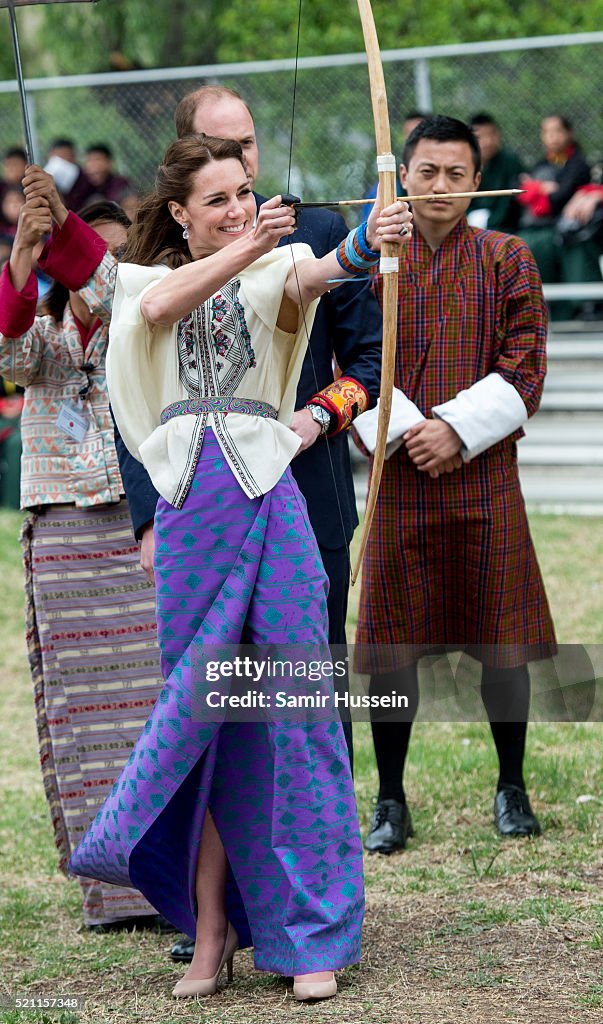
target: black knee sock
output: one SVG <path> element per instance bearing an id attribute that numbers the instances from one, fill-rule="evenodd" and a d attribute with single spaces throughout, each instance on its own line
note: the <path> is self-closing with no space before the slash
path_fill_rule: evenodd
<path id="1" fill-rule="evenodd" d="M 369 692 L 371 696 L 389 694 L 394 690 L 408 697 L 408 708 L 405 713 L 405 721 L 382 721 L 378 710 L 371 713 L 371 725 L 379 778 L 379 800 L 394 799 L 402 803 L 406 803 L 403 785 L 403 775 L 412 727 L 412 722 L 416 714 L 418 701 L 417 665 L 413 664 L 401 670 L 387 674 L 371 676 Z"/>
<path id="2" fill-rule="evenodd" d="M 483 665 L 481 687 L 482 698 L 490 721 L 491 729 L 499 761 L 499 776 L 497 790 L 512 785 L 525 790 L 523 770 L 530 696 L 530 684 L 527 666 L 523 665 L 513 669 L 502 669 Z"/>

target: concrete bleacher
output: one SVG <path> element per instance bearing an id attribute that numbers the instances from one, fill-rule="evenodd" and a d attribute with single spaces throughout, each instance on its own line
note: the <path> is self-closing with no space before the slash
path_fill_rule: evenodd
<path id="1" fill-rule="evenodd" d="M 518 456 L 523 490 L 527 503 L 545 509 L 603 514 L 603 323 L 552 323 L 548 345 L 548 370 L 540 411 L 526 424 L 526 436 L 518 446 Z"/>

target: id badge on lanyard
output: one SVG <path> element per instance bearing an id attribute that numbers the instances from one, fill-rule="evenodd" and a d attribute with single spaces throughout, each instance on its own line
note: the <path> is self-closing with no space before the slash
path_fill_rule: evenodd
<path id="1" fill-rule="evenodd" d="M 81 442 L 85 437 L 89 428 L 90 422 L 90 416 L 85 412 L 82 400 L 79 399 L 75 401 L 66 401 L 61 404 L 55 424 L 62 432 L 77 442 Z"/>
<path id="2" fill-rule="evenodd" d="M 90 417 L 84 408 L 84 400 L 91 390 L 92 382 L 89 375 L 94 369 L 94 365 L 90 362 L 84 362 L 80 368 L 86 374 L 87 382 L 78 392 L 78 397 L 73 401 L 65 401 L 61 404 L 55 424 L 61 431 L 77 442 L 82 442 L 88 431 L 90 424 Z"/>

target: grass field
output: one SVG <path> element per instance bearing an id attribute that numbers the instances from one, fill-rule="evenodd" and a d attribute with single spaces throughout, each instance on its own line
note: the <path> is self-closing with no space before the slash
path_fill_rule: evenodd
<path id="1" fill-rule="evenodd" d="M 2 754 L 0 813 L 0 939 L 1 943 L 0 1020 L 6 1024 L 33 1022 L 68 1024 L 212 1022 L 263 1024 L 293 1021 L 402 1024 L 584 1024 L 603 1021 L 603 785 L 601 765 L 602 726 L 597 723 L 532 725 L 529 734 L 527 780 L 545 835 L 533 841 L 500 841 L 491 826 L 491 808 L 496 771 L 488 727 L 483 724 L 417 724 L 413 737 L 406 785 L 417 834 L 404 853 L 388 858 L 367 858 L 367 913 L 362 963 L 339 975 L 340 997 L 324 1004 L 296 1004 L 284 980 L 254 972 L 248 951 L 235 959 L 235 983 L 209 1001 L 174 1003 L 168 993 L 181 970 L 168 960 L 169 939 L 147 933 L 101 937 L 81 930 L 79 886 L 60 877 L 38 767 L 28 671 L 24 651 L 18 513 L 0 513 L 0 570 L 4 584 L 0 615 L 3 654 L 0 675 L 0 747 Z M 594 660 L 600 657 L 603 634 L 603 520 L 533 516 L 532 526 L 561 642 L 587 644 Z M 355 726 L 358 802 L 364 831 L 369 819 L 376 779 L 367 725 Z M 80 1014 L 10 1010 L 6 999 L 15 996 L 82 996 L 86 1002 Z"/>

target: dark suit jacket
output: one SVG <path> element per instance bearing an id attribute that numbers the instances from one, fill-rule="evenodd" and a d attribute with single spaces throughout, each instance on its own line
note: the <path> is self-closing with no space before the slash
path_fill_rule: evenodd
<path id="1" fill-rule="evenodd" d="M 367 282 L 354 280 L 323 296 L 318 307 L 298 387 L 296 408 L 301 408 L 311 396 L 333 382 L 333 357 L 343 373 L 359 381 L 366 389 L 374 406 L 379 394 L 381 362 L 381 314 Z M 336 549 L 348 544 L 358 521 L 355 501 L 347 434 L 343 432 L 332 438 L 320 438 L 292 461 L 292 471 L 307 502 L 310 520 L 321 548 Z M 131 456 L 116 430 L 116 447 L 135 532 L 138 538 L 145 524 L 153 518 L 158 496 L 142 464 Z M 321 257 L 334 248 L 347 235 L 348 229 L 342 217 L 328 210 L 300 210 L 298 228 L 289 240 L 308 243 L 317 257 Z M 258 204 L 264 201 L 261 196 L 255 196 Z"/>

